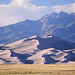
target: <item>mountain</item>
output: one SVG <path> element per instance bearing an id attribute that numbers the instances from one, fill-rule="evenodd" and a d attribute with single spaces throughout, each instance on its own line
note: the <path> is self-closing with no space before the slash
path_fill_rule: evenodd
<path id="1" fill-rule="evenodd" d="M 63 39 L 73 42 L 75 42 L 75 13 L 68 14 L 64 12 L 60 12 L 59 14 L 53 12 L 53 13 L 45 15 L 45 16 L 40 19 L 36 21 L 31 20 L 27 20 L 14 24 L 3 27 L 0 27 L 0 44 L 5 44 L 10 43 L 15 41 L 20 40 L 24 38 L 31 37 L 29 36 L 37 35 L 42 37 L 53 34 L 54 35 Z"/>
<path id="2" fill-rule="evenodd" d="M 41 18 L 40 21 L 43 25 L 42 30 L 41 36 L 46 36 L 52 34 L 61 38 L 65 39 L 69 41 L 75 42 L 75 14 L 74 13 L 70 14 L 70 15 L 64 12 L 60 12 L 59 14 L 55 13 L 49 14 Z"/>
<path id="3" fill-rule="evenodd" d="M 60 38 L 53 35 L 43 36 L 45 37 L 41 38 L 35 35 L 36 36 L 34 36 L 27 38 L 22 39 L 14 42 L 12 43 L 10 43 L 4 46 L 4 49 L 6 50 L 2 50 L 1 48 L 0 53 L 0 64 L 55 64 L 53 63 L 57 64 L 61 64 L 63 63 L 70 64 L 75 64 L 75 43 L 74 43 L 61 39 Z"/>
<path id="4" fill-rule="evenodd" d="M 41 30 L 42 26 L 42 23 L 38 21 L 29 20 L 25 20 L 25 21 L 14 24 L 3 27 L 0 27 L 0 43 L 2 44 L 3 43 L 4 44 L 12 42 L 18 40 L 22 39 L 26 37 L 29 37 L 34 35 L 38 35 Z"/>

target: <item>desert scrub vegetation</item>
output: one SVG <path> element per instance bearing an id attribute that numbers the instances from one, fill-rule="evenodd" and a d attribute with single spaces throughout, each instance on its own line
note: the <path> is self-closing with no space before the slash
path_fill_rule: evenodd
<path id="1" fill-rule="evenodd" d="M 57 65 L 53 64 L 51 65 L 44 65 L 34 64 L 30 65 L 18 64 L 19 65 L 13 64 L 7 64 L 9 65 L 5 64 L 6 65 L 3 64 L 1 65 L 0 66 L 0 75 L 75 75 L 75 65 Z"/>

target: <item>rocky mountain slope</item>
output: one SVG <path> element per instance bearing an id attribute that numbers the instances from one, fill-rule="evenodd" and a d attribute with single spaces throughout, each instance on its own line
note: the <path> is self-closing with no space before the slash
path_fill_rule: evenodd
<path id="1" fill-rule="evenodd" d="M 73 13 L 69 15 L 69 14 L 62 12 L 58 13 L 60 14 L 54 13 L 46 15 L 40 19 L 40 22 L 43 24 L 41 36 L 43 36 L 46 35 L 44 36 L 51 34 L 52 34 L 61 38 L 65 39 L 69 41 L 75 42 L 75 14 Z"/>
<path id="2" fill-rule="evenodd" d="M 58 64 L 64 64 L 62 63 L 71 64 L 75 64 L 75 43 L 69 42 L 70 41 L 66 41 L 62 39 L 60 39 L 60 38 L 53 35 L 43 36 L 45 37 L 41 38 L 35 35 L 36 36 L 28 37 L 30 38 L 25 38 L 21 40 L 16 41 L 12 43 L 10 43 L 4 46 L 5 50 L 0 50 L 0 64 L 55 64 L 53 63 Z"/>
<path id="3" fill-rule="evenodd" d="M 28 20 L 21 22 L 11 25 L 6 26 L 4 27 L 0 27 L 0 44 L 4 43 L 2 44 L 4 44 L 12 42 L 18 40 L 22 39 L 26 37 L 29 37 L 34 35 L 38 35 L 41 30 L 42 26 L 42 23 L 38 21 Z"/>
<path id="4" fill-rule="evenodd" d="M 5 44 L 16 41 L 22 39 L 26 37 L 26 38 L 34 35 L 37 35 L 42 37 L 53 34 L 54 35 L 63 39 L 65 39 L 72 42 L 75 42 L 75 15 L 74 13 L 70 14 L 70 15 L 64 12 L 60 12 L 59 14 L 55 13 L 50 14 L 46 15 L 40 19 L 36 21 L 30 20 L 23 21 L 15 24 L 9 25 L 4 27 L 0 27 L 0 44 Z"/>

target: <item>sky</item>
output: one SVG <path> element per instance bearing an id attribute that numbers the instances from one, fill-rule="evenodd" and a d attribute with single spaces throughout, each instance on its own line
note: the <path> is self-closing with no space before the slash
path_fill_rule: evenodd
<path id="1" fill-rule="evenodd" d="M 75 0 L 0 0 L 0 26 L 5 26 L 11 24 L 17 23 L 18 22 L 23 21 L 27 19 L 33 20 L 37 20 L 44 16 L 44 15 L 49 14 L 53 12 L 58 12 L 56 13 L 62 12 L 60 11 L 66 12 L 70 14 L 71 13 L 75 13 Z"/>
<path id="2" fill-rule="evenodd" d="M 49 6 L 62 5 L 72 3 L 74 3 L 75 1 L 75 0 L 32 0 L 31 3 L 35 4 L 37 6 Z M 0 4 L 9 4 L 11 1 L 12 0 L 0 0 Z"/>

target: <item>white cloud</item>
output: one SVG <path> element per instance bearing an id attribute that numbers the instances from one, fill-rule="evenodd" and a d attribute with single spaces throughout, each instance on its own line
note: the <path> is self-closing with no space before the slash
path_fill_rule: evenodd
<path id="1" fill-rule="evenodd" d="M 60 5 L 52 7 L 55 12 L 59 12 L 63 11 L 69 13 L 75 13 L 75 3 L 71 3 L 73 4 L 69 4 L 61 6 Z"/>
<path id="2" fill-rule="evenodd" d="M 3 26 L 15 23 L 21 21 L 28 19 L 36 20 L 40 18 L 46 14 L 50 13 L 54 11 L 55 12 L 59 12 L 64 11 L 70 13 L 74 12 L 75 14 L 75 9 L 74 11 L 75 7 L 75 3 L 70 4 L 62 6 L 58 5 L 58 6 L 51 7 L 43 6 L 37 6 L 31 3 L 31 0 L 11 0 L 11 3 L 7 5 L 5 4 L 1 4 L 0 7 L 0 26 Z"/>
<path id="3" fill-rule="evenodd" d="M 24 5 L 30 3 L 31 0 L 11 0 L 11 5 L 19 6 L 23 6 Z"/>

